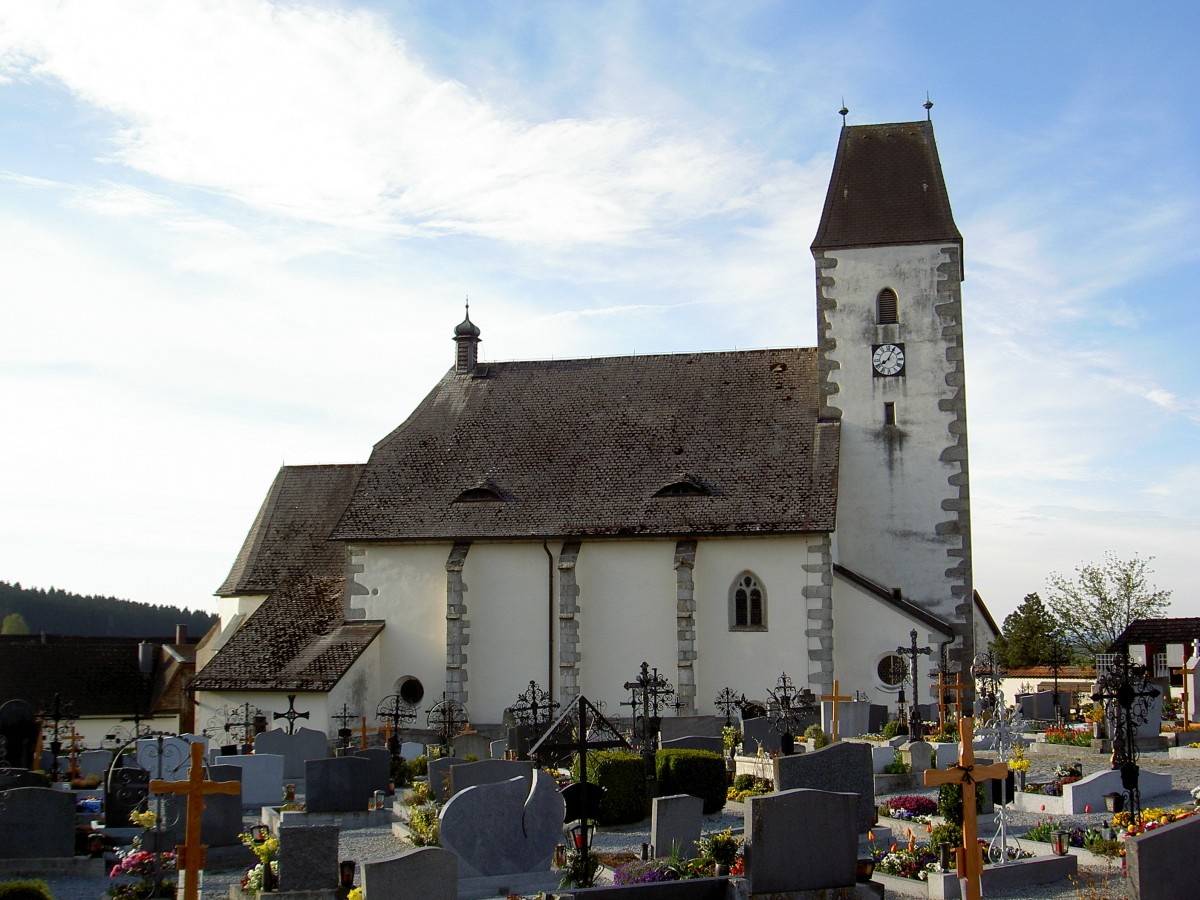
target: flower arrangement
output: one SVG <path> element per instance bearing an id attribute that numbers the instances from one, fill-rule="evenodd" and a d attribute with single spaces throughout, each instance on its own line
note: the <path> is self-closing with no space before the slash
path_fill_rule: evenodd
<path id="1" fill-rule="evenodd" d="M 438 809 L 435 803 L 414 808 L 410 813 L 408 827 L 412 843 L 416 846 L 440 846 L 440 839 Z"/>
<path id="2" fill-rule="evenodd" d="M 244 846 L 251 850 L 260 862 L 252 867 L 242 879 L 243 890 L 248 893 L 267 892 L 275 890 L 278 883 L 279 863 L 276 857 L 279 850 L 279 838 L 269 835 L 264 826 L 238 836 Z"/>
<path id="3" fill-rule="evenodd" d="M 1031 760 L 1025 756 L 1023 745 L 1018 745 L 1015 750 L 1012 757 L 1006 762 L 1010 771 L 1028 773 L 1031 764 Z"/>
<path id="4" fill-rule="evenodd" d="M 137 882 L 110 885 L 107 890 L 108 895 L 119 900 L 141 900 L 154 897 L 175 897 L 175 882 L 161 877 L 176 868 L 176 855 L 172 852 L 157 854 L 137 848 L 117 851 L 117 862 L 109 872 L 109 878 L 139 878 Z M 155 869 L 156 857 L 160 881 L 155 882 Z"/>
<path id="5" fill-rule="evenodd" d="M 1156 807 L 1149 807 L 1142 810 L 1138 822 L 1133 822 L 1130 814 L 1126 812 L 1116 813 L 1113 818 L 1113 826 L 1122 829 L 1117 839 L 1124 840 L 1139 835 L 1175 821 L 1192 817 L 1197 814 L 1195 809 L 1178 808 L 1169 811 Z"/>
<path id="6" fill-rule="evenodd" d="M 1061 727 L 1052 727 L 1045 731 L 1046 743 L 1084 747 L 1089 747 L 1093 740 L 1093 736 L 1085 731 Z"/>
<path id="7" fill-rule="evenodd" d="M 880 815 L 892 818 L 916 822 L 926 823 L 930 822 L 933 815 L 937 810 L 937 803 L 932 798 L 918 795 L 902 795 L 892 798 L 879 806 L 878 810 Z"/>
<path id="8" fill-rule="evenodd" d="M 917 845 L 909 847 L 900 847 L 893 843 L 887 851 L 872 847 L 872 856 L 875 862 L 875 870 L 884 874 L 925 881 L 930 873 L 939 871 L 938 854 L 928 845 Z"/>
<path id="9" fill-rule="evenodd" d="M 269 863 L 258 863 L 248 871 L 241 881 L 242 892 L 251 894 L 271 890 L 270 885 L 278 883 L 279 869 L 279 864 L 277 860 L 273 860 Z M 269 865 L 271 873 L 271 879 L 264 884 L 265 868 Z"/>
<path id="10" fill-rule="evenodd" d="M 155 812 L 149 810 L 141 811 L 133 810 L 129 815 L 130 821 L 134 824 L 146 830 L 152 830 L 155 826 L 157 821 L 157 817 Z"/>
<path id="11" fill-rule="evenodd" d="M 560 888 L 572 887 L 585 888 L 590 887 L 594 884 L 600 863 L 594 853 L 589 852 L 585 854 L 579 849 L 573 847 L 568 849 L 564 865 L 561 870 Z"/>
<path id="12" fill-rule="evenodd" d="M 723 831 L 714 833 L 703 836 L 696 844 L 700 859 L 715 864 L 727 866 L 732 866 L 738 858 L 741 844 L 741 839 L 734 836 L 731 828 L 727 828 Z"/>
<path id="13" fill-rule="evenodd" d="M 364 896 L 362 886 L 352 888 L 348 893 L 346 900 L 364 900 Z"/>
<path id="14" fill-rule="evenodd" d="M 1084 714 L 1084 718 L 1091 723 L 1100 723 L 1104 721 L 1105 717 L 1104 709 L 1103 705 L 1097 702 L 1092 705 L 1090 709 Z"/>

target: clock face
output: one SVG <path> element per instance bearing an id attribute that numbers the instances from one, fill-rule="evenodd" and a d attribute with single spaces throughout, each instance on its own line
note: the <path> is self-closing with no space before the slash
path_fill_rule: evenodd
<path id="1" fill-rule="evenodd" d="M 904 370 L 905 360 L 903 345 L 888 343 L 875 346 L 872 358 L 872 365 L 877 376 L 889 377 L 902 374 Z"/>

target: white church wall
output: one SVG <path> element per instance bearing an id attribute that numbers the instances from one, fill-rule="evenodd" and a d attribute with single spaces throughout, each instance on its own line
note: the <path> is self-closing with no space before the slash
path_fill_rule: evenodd
<path id="1" fill-rule="evenodd" d="M 332 718 L 344 711 L 366 719 L 366 728 L 371 729 L 384 724 L 375 720 L 374 715 L 380 700 L 391 692 L 390 683 L 382 672 L 380 643 L 378 636 L 354 662 L 346 673 L 328 694 L 326 716 L 327 734 L 336 734 L 336 729 L 341 727 L 341 722 Z M 360 717 L 349 726 L 355 730 L 354 745 L 358 745 L 361 727 Z"/>
<path id="2" fill-rule="evenodd" d="M 923 657 L 919 664 L 920 692 L 919 702 L 923 704 L 933 703 L 935 699 L 928 689 L 933 682 L 927 674 L 937 664 L 940 643 L 949 639 L 949 635 L 942 635 L 923 622 L 906 614 L 843 578 L 835 576 L 833 584 L 835 667 L 834 677 L 839 681 L 838 690 L 842 695 L 851 695 L 856 691 L 866 692 L 873 703 L 894 707 L 899 689 L 887 686 L 878 676 L 878 664 L 886 657 L 894 653 L 897 647 L 910 645 L 912 629 L 916 629 L 918 648 L 929 647 L 930 657 Z M 906 697 L 911 701 L 910 688 L 906 688 Z"/>
<path id="3" fill-rule="evenodd" d="M 958 501 L 958 489 L 946 480 L 960 470 L 957 462 L 942 461 L 942 453 L 955 442 L 948 430 L 956 412 L 939 407 L 939 400 L 949 399 L 956 390 L 945 383 L 957 360 L 948 359 L 943 321 L 935 309 L 938 267 L 947 261 L 939 245 L 826 251 L 826 257 L 837 257 L 837 266 L 823 271 L 834 280 L 823 292 L 837 307 L 828 313 L 837 346 L 828 351 L 828 360 L 837 364 L 828 376 L 838 389 L 829 402 L 842 410 L 838 521 L 838 562 L 888 587 L 901 586 L 905 597 L 944 618 L 952 618 L 958 601 L 951 596 L 946 570 L 955 563 L 945 552 L 960 545 L 958 535 L 939 536 L 936 529 L 955 515 L 942 508 L 941 499 Z M 871 361 L 872 343 L 903 342 L 906 356 L 904 377 L 873 377 Z M 875 299 L 883 287 L 892 287 L 899 297 L 899 325 L 875 325 Z M 883 426 L 884 402 L 895 402 L 897 426 L 889 431 Z"/>
<path id="4" fill-rule="evenodd" d="M 273 712 L 285 712 L 288 708 L 287 693 L 262 691 L 202 691 L 196 693 L 195 725 L 197 733 L 207 733 L 214 748 L 227 743 L 228 736 L 221 725 L 226 719 L 225 710 L 234 713 L 240 722 L 245 704 L 250 704 L 252 717 L 256 708 L 261 712 L 265 720 L 267 730 L 278 727 L 286 727 L 286 721 L 273 719 Z M 327 704 L 325 694 L 297 692 L 294 707 L 298 712 L 310 712 L 310 718 L 297 720 L 297 727 L 308 727 L 325 731 L 327 720 Z M 228 741 L 234 743 L 240 741 L 243 730 L 239 727 L 234 729 L 239 741 Z"/>
<path id="5" fill-rule="evenodd" d="M 817 575 L 807 575 L 801 567 L 807 558 L 808 536 L 705 539 L 698 544 L 694 574 L 696 605 L 697 659 L 695 663 L 697 690 L 697 707 L 699 714 L 715 714 L 714 699 L 720 690 L 727 686 L 751 699 L 763 700 L 784 671 L 799 688 L 808 684 L 809 662 L 807 656 L 807 604 L 802 592 L 808 578 L 819 579 Z M 748 570 L 757 578 L 766 595 L 766 632 L 729 630 L 729 593 L 736 579 Z"/>
<path id="6" fill-rule="evenodd" d="M 424 710 L 437 701 L 445 690 L 446 652 L 446 561 L 452 545 L 357 545 L 351 548 L 351 562 L 363 570 L 352 577 L 358 586 L 350 599 L 352 614 L 370 620 L 384 620 L 388 624 L 374 642 L 380 662 L 375 690 L 379 699 L 394 692 L 395 681 L 404 676 L 417 677 L 424 689 L 419 725 L 424 725 Z M 466 596 L 469 609 L 474 596 L 469 589 Z"/>
<path id="7" fill-rule="evenodd" d="M 644 660 L 675 685 L 677 663 L 675 541 L 583 541 L 575 572 L 579 587 L 580 681 L 581 692 L 591 700 L 604 700 L 613 716 L 628 716 L 629 708 L 618 705 L 630 696 L 621 686 L 636 677 Z"/>

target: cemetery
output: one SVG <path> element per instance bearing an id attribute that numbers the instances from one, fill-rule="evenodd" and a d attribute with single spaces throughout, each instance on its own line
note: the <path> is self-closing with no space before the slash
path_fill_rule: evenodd
<path id="1" fill-rule="evenodd" d="M 483 898 L 512 896 L 642 898 L 884 896 L 888 890 L 950 898 L 1049 882 L 1066 884 L 1082 870 L 1115 865 L 1133 896 L 1150 898 L 1176 877 L 1170 861 L 1200 848 L 1200 817 L 1170 772 L 1157 771 L 1183 755 L 1139 746 L 1153 732 L 1155 689 L 1137 668 L 1115 667 L 1094 691 L 1110 739 L 1107 759 L 1059 760 L 1039 750 L 1061 745 L 1068 756 L 1085 748 L 1049 742 L 1057 730 L 1023 721 L 1021 704 L 1007 705 L 986 657 L 975 668 L 981 710 L 962 718 L 952 691 L 926 709 L 901 708 L 876 732 L 865 730 L 882 718 L 864 701 L 837 690 L 821 698 L 795 686 L 784 672 L 759 702 L 726 688 L 714 703 L 718 715 L 665 717 L 674 687 L 647 664 L 628 683 L 631 716 L 608 717 L 582 695 L 565 710 L 539 694 L 535 682 L 516 699 L 508 738 L 459 742 L 469 731 L 467 710 L 439 701 L 420 730 L 413 707 L 381 702 L 385 728 L 374 732 L 350 717 L 330 736 L 298 724 L 291 703 L 277 728 L 263 730 L 260 710 L 230 710 L 209 735 L 140 733 L 111 748 L 75 748 L 52 761 L 39 745 L 45 724 L 26 703 L 3 708 L 4 765 L 0 769 L 0 883 L 22 876 L 103 879 L 113 897 L 160 896 L 198 897 L 201 869 L 208 885 L 227 884 L 231 899 L 263 892 L 318 898 L 389 896 Z M 483 760 L 460 747 L 487 748 Z"/>

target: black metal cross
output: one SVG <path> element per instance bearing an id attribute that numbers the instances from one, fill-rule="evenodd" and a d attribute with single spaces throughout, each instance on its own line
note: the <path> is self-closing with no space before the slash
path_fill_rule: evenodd
<path id="1" fill-rule="evenodd" d="M 517 696 L 517 701 L 509 708 L 518 724 L 532 728 L 535 733 L 550 723 L 560 705 L 551 699 L 551 695 L 540 687 L 535 681 L 530 680 L 528 689 Z"/>
<path id="2" fill-rule="evenodd" d="M 349 749 L 350 739 L 353 733 L 349 723 L 360 718 L 359 713 L 350 713 L 348 709 L 348 704 L 344 703 L 342 713 L 332 715 L 330 718 L 341 722 L 343 726 L 338 729 L 337 734 L 342 743 L 342 750 Z"/>
<path id="3" fill-rule="evenodd" d="M 913 740 L 920 740 L 922 736 L 922 725 L 919 707 L 919 689 L 917 660 L 920 655 L 932 655 L 929 647 L 917 648 L 917 632 L 914 628 L 910 633 L 911 647 L 899 646 L 896 650 L 897 654 L 909 657 L 911 669 L 912 687 L 912 705 L 909 716 L 909 732 Z"/>
<path id="4" fill-rule="evenodd" d="M 395 759 L 400 758 L 401 742 L 399 736 L 400 725 L 415 722 L 417 713 L 416 707 L 404 699 L 398 694 L 392 694 L 382 699 L 377 706 L 376 716 L 378 720 L 390 723 L 391 731 L 387 742 L 390 755 Z"/>
<path id="5" fill-rule="evenodd" d="M 587 754 L 590 750 L 622 748 L 629 749 L 629 745 L 616 727 L 604 717 L 598 709 L 583 696 L 579 695 L 576 703 L 566 710 L 547 729 L 545 733 L 530 749 L 530 757 L 540 766 L 560 762 L 564 753 L 577 753 L 579 766 L 579 782 L 583 787 L 582 796 L 586 798 L 588 781 Z M 595 812 L 585 805 L 582 813 L 580 849 L 586 872 L 589 849 L 589 834 L 587 818 Z M 642 671 L 646 674 L 646 663 Z"/>
<path id="6" fill-rule="evenodd" d="M 1048 662 L 1053 678 L 1052 700 L 1055 711 L 1056 722 L 1062 720 L 1062 714 L 1060 704 L 1059 677 L 1060 670 L 1070 661 L 1066 646 L 1060 637 L 1055 635 L 1050 637 L 1047 648 Z"/>
<path id="7" fill-rule="evenodd" d="M 469 725 L 469 717 L 466 709 L 458 700 L 448 699 L 444 691 L 441 699 L 427 710 L 427 723 L 429 727 L 438 731 L 441 741 L 441 745 L 446 748 L 451 748 L 453 739 L 464 732 L 465 728 Z"/>
<path id="8" fill-rule="evenodd" d="M 1137 763 L 1140 754 L 1136 740 L 1137 726 L 1147 721 L 1152 699 L 1159 695 L 1160 691 L 1148 683 L 1146 666 L 1131 662 L 1127 647 L 1115 656 L 1110 670 L 1098 676 L 1091 697 L 1095 701 L 1104 703 L 1106 718 L 1110 724 L 1112 741 L 1112 770 L 1120 770 L 1122 783 L 1127 799 L 1126 808 L 1135 823 L 1139 821 L 1140 811 L 1139 770 Z"/>
<path id="9" fill-rule="evenodd" d="M 795 732 L 803 719 L 815 715 L 819 709 L 819 703 L 814 693 L 807 687 L 798 690 L 793 682 L 784 671 L 777 682 L 776 686 L 768 692 L 767 716 L 771 723 L 773 729 L 783 737 L 782 748 L 786 755 L 790 755 L 794 745 Z"/>
<path id="10" fill-rule="evenodd" d="M 57 781 L 59 776 L 59 755 L 62 749 L 62 744 L 60 738 L 60 723 L 71 721 L 75 719 L 72 703 L 63 701 L 60 694 L 56 692 L 53 696 L 48 708 L 40 713 L 40 718 L 47 719 L 53 722 L 52 738 L 50 744 L 50 748 L 52 756 L 52 766 L 51 775 L 52 781 Z"/>
<path id="11" fill-rule="evenodd" d="M 740 711 L 746 705 L 746 698 L 744 693 L 735 693 L 732 688 L 725 686 L 717 696 L 714 704 L 718 710 L 725 714 L 725 727 L 732 727 L 731 715 L 735 709 Z"/>
<path id="12" fill-rule="evenodd" d="M 984 713 L 988 713 L 996 704 L 1001 687 L 1001 683 L 1006 673 L 993 646 L 990 644 L 985 652 L 976 656 L 972 665 L 971 674 L 978 687 L 976 692 Z"/>
<path id="13" fill-rule="evenodd" d="M 640 705 L 642 720 L 642 754 L 647 763 L 647 771 L 652 773 L 654 753 L 657 748 L 657 737 L 661 720 L 660 713 L 675 692 L 674 688 L 666 678 L 658 673 L 657 667 L 651 669 L 646 661 L 642 662 L 639 676 L 632 681 L 624 683 L 623 687 L 632 692 L 631 705 L 636 709 Z"/>
<path id="14" fill-rule="evenodd" d="M 294 708 L 294 702 L 296 694 L 288 695 L 288 708 L 286 712 L 281 713 L 277 712 L 273 712 L 273 720 L 286 719 L 288 723 L 288 728 L 287 733 L 290 735 L 294 734 L 295 724 L 296 719 L 302 718 L 306 720 L 310 718 L 310 712 L 297 712 Z"/>

